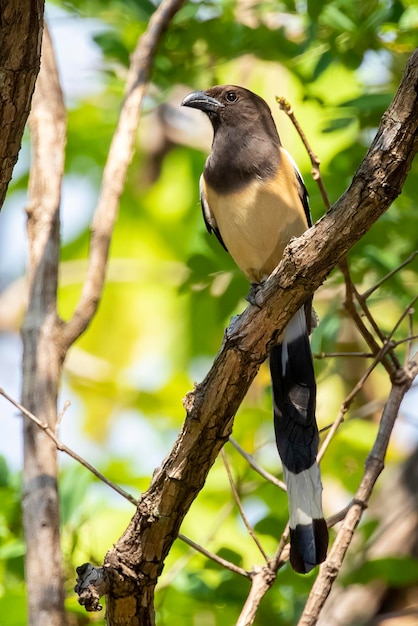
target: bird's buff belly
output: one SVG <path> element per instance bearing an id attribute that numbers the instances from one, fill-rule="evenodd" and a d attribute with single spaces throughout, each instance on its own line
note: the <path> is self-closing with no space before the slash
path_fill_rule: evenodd
<path id="1" fill-rule="evenodd" d="M 296 210 L 286 200 L 294 201 L 296 205 L 301 202 L 297 197 L 291 198 L 279 197 L 264 184 L 262 189 L 260 185 L 251 185 L 242 191 L 227 195 L 216 194 L 216 198 L 210 197 L 214 192 L 209 192 L 208 202 L 223 240 L 229 252 L 238 266 L 251 282 L 258 283 L 265 279 L 273 271 L 280 261 L 285 247 L 292 237 L 296 237 L 302 234 L 306 228 L 306 224 L 303 213 Z M 212 210 L 216 206 L 216 212 Z"/>

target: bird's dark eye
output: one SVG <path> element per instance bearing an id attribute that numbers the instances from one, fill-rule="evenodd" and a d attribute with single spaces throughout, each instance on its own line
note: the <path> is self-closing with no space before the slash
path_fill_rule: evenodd
<path id="1" fill-rule="evenodd" d="M 231 103 L 236 102 L 238 98 L 237 99 L 237 94 L 233 91 L 229 91 L 226 95 L 226 100 Z"/>

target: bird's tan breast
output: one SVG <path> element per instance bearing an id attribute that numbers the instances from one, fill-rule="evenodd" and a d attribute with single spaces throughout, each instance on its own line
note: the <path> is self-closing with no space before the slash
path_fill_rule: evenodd
<path id="1" fill-rule="evenodd" d="M 293 167 L 287 160 L 283 159 L 281 165 L 275 178 L 268 180 L 254 180 L 243 189 L 229 194 L 219 194 L 206 184 L 204 190 L 206 199 L 226 247 L 237 264 L 251 282 L 260 282 L 270 274 L 280 261 L 285 247 L 292 237 L 299 237 L 307 229 L 307 221 L 299 195 Z"/>

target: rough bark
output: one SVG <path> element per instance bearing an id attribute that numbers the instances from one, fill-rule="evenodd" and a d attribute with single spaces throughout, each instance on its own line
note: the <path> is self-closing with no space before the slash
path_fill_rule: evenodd
<path id="1" fill-rule="evenodd" d="M 170 454 L 154 474 L 150 487 L 143 495 L 133 518 L 124 534 L 106 556 L 100 575 L 107 580 L 108 624 L 154 626 L 153 594 L 156 582 L 185 514 L 204 483 L 209 469 L 231 432 L 235 413 L 277 333 L 282 330 L 291 317 L 348 251 L 386 210 L 400 192 L 418 147 L 417 127 L 418 113 L 418 50 L 411 58 L 396 96 L 383 118 L 376 137 L 347 191 L 324 217 L 302 237 L 290 244 L 279 267 L 268 280 L 260 295 L 262 309 L 251 306 L 233 323 L 226 333 L 223 345 L 207 377 L 184 401 L 187 414 L 183 428 Z M 84 583 L 80 575 L 80 589 Z"/>
<path id="2" fill-rule="evenodd" d="M 17 159 L 26 122 L 29 114 L 34 87 L 39 70 L 43 23 L 44 0 L 34 0 L 30 2 L 26 0 L 0 0 L 0 129 L 0 209 L 3 204 L 8 185 L 12 176 L 12 172 Z"/>
<path id="3" fill-rule="evenodd" d="M 29 302 L 22 328 L 23 348 L 22 404 L 37 415 L 54 430 L 56 426 L 57 398 L 62 366 L 62 355 L 55 339 L 59 325 L 56 310 L 56 302 L 60 241 L 59 232 L 60 222 L 59 217 L 61 182 L 63 174 L 66 133 L 65 111 L 50 39 L 46 28 L 43 40 L 42 65 L 33 99 L 33 107 L 30 118 L 33 155 L 29 184 L 29 202 L 27 208 L 27 228 L 29 247 Z M 57 450 L 52 440 L 32 422 L 24 421 L 23 517 L 26 545 L 26 577 L 28 593 L 28 623 L 32 626 L 61 626 L 65 624 L 64 595 L 62 575 L 57 477 Z"/>

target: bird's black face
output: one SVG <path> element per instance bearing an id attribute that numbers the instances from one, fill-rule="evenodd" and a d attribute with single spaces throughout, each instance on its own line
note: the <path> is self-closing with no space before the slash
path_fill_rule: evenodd
<path id="1" fill-rule="evenodd" d="M 253 123 L 261 119 L 265 120 L 266 128 L 277 137 L 277 132 L 272 119 L 270 110 L 266 102 L 261 98 L 252 92 L 242 87 L 231 85 L 215 86 L 206 91 L 194 92 L 185 97 L 181 105 L 198 109 L 206 113 L 211 121 L 216 132 L 221 126 L 228 127 L 235 127 L 244 125 L 249 129 Z"/>
<path id="2" fill-rule="evenodd" d="M 181 105 L 199 109 L 211 116 L 212 115 L 223 116 L 228 115 L 229 108 L 243 99 L 243 96 L 256 95 L 243 88 L 235 86 L 228 85 L 226 86 L 216 86 L 206 91 L 194 92 L 185 97 Z"/>
<path id="3" fill-rule="evenodd" d="M 224 104 L 215 98 L 210 96 L 208 92 L 200 91 L 198 92 L 194 92 L 185 97 L 182 102 L 182 106 L 185 106 L 198 109 L 204 112 L 209 116 L 214 115 L 218 115 L 220 109 L 224 108 Z"/>

